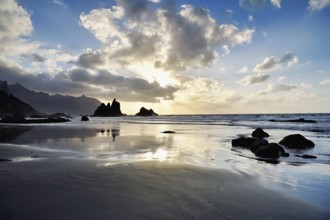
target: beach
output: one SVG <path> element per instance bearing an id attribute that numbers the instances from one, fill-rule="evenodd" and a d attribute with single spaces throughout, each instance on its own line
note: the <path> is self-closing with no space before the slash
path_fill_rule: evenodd
<path id="1" fill-rule="evenodd" d="M 14 163 L 1 166 L 1 219 L 253 219 L 326 219 L 330 214 L 312 205 L 295 200 L 275 191 L 264 188 L 252 176 L 234 174 L 224 170 L 210 169 L 192 166 L 159 162 L 149 162 L 125 163 L 112 166 L 99 166 L 93 161 L 53 159 L 53 160 L 41 160 L 30 163 Z"/>
<path id="2" fill-rule="evenodd" d="M 322 157 L 322 143 L 328 140 L 320 138 L 318 143 L 319 149 L 311 152 L 317 153 L 319 158 L 317 162 L 291 156 L 274 164 L 256 160 L 247 150 L 233 150 L 230 146 L 230 139 L 238 133 L 247 133 L 252 129 L 248 126 L 230 126 L 219 120 L 219 124 L 211 126 L 201 122 L 185 123 L 176 120 L 164 121 L 149 121 L 136 119 L 129 121 L 123 118 L 111 119 L 102 119 L 94 118 L 89 124 L 76 121 L 59 125 L 1 126 L 0 158 L 11 160 L 0 162 L 0 219 L 329 219 L 330 213 L 327 207 L 330 191 L 329 186 L 330 176 L 326 157 Z M 267 128 L 274 135 L 269 139 L 276 139 L 288 130 Z M 163 134 L 166 129 L 177 132 L 172 134 Z M 4 137 L 5 132 L 12 134 Z"/>

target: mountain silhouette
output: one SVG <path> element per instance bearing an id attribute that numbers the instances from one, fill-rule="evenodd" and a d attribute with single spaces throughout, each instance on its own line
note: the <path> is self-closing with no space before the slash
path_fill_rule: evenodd
<path id="1" fill-rule="evenodd" d="M 14 84 L 8 85 L 8 89 L 9 93 L 17 97 L 23 101 L 28 103 L 32 106 L 40 111 L 40 112 L 50 114 L 56 112 L 63 112 L 68 114 L 77 115 L 91 115 L 94 111 L 101 103 L 100 101 L 94 98 L 87 97 L 84 95 L 77 97 L 66 95 L 61 95 L 57 94 L 53 95 L 43 92 L 38 92 L 29 89 L 25 87 L 18 83 Z"/>
<path id="2" fill-rule="evenodd" d="M 38 114 L 40 113 L 37 111 L 32 107 L 28 104 L 22 101 L 16 97 L 12 95 L 7 93 L 6 89 L 7 87 L 6 82 L 1 82 L 0 97 L 0 116 L 12 116 L 15 114 L 26 115 L 28 116 Z"/>

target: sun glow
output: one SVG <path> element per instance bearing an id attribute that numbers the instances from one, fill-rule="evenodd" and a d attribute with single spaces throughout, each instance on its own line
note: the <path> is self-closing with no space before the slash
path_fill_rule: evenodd
<path id="1" fill-rule="evenodd" d="M 165 87 L 169 85 L 173 85 L 177 84 L 177 82 L 171 75 L 171 73 L 165 71 L 159 68 L 154 67 L 154 66 L 155 65 L 150 62 L 143 62 L 145 63 L 140 63 L 133 66 L 133 68 L 134 72 L 141 76 L 144 80 L 145 79 L 150 82 L 154 82 L 154 81 L 158 82 L 160 86 Z"/>

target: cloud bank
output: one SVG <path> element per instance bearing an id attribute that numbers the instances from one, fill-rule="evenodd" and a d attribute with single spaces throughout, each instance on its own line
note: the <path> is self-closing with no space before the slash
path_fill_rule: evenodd
<path id="1" fill-rule="evenodd" d="M 210 16 L 210 12 L 206 9 L 200 8 L 196 8 L 191 5 L 182 5 L 178 12 L 176 11 L 175 6 L 168 3 L 157 9 L 150 8 L 147 0 L 131 1 L 119 0 L 117 5 L 109 9 L 97 9 L 85 14 L 81 14 L 80 19 L 81 25 L 88 30 L 99 40 L 103 43 L 103 47 L 98 51 L 89 52 L 81 55 L 78 63 L 90 68 L 98 68 L 101 64 L 104 66 L 114 63 L 119 63 L 126 66 L 139 62 L 146 62 L 151 63 L 155 68 L 159 68 L 165 71 L 177 72 L 191 69 L 208 67 L 212 65 L 219 56 L 218 50 L 222 48 L 228 48 L 244 44 L 250 43 L 255 30 L 246 28 L 241 29 L 231 24 L 224 24 L 218 25 L 214 19 Z"/>

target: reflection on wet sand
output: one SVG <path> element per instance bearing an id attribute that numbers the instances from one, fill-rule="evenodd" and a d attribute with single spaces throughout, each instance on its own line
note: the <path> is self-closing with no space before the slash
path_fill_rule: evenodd
<path id="1" fill-rule="evenodd" d="M 6 143 L 10 142 L 14 140 L 19 136 L 24 133 L 32 129 L 30 128 L 32 127 L 22 126 L 13 126 L 15 127 L 9 126 L 1 126 L 0 129 L 0 143 Z"/>

